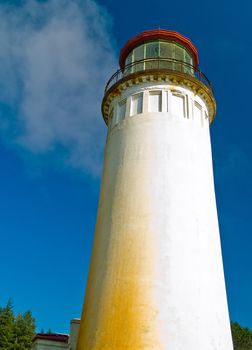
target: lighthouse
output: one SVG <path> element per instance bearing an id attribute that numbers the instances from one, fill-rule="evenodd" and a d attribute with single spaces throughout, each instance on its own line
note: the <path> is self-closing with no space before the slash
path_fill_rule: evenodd
<path id="1" fill-rule="evenodd" d="M 216 104 L 210 82 L 200 70 L 198 52 L 192 41 L 175 31 L 157 29 L 143 32 L 129 40 L 121 50 L 119 62 L 120 68 L 107 83 L 102 104 L 102 114 L 107 127 L 107 134 L 101 188 L 93 248 L 77 347 L 78 350 L 233 350 L 230 327 L 216 206 L 209 127 L 215 118 Z"/>

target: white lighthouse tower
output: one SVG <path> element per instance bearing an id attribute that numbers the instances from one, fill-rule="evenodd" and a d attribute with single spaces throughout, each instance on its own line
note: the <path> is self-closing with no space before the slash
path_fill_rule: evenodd
<path id="1" fill-rule="evenodd" d="M 77 349 L 85 350 L 233 350 L 229 321 L 215 197 L 209 127 L 214 118 L 216 107 L 212 89 L 208 80 L 198 68 L 199 61 L 197 50 L 190 40 L 177 32 L 159 29 L 144 32 L 129 40 L 121 51 L 120 60 L 120 70 L 115 73 L 107 84 L 102 105 L 102 113 L 108 128 L 101 190 L 93 250 Z"/>

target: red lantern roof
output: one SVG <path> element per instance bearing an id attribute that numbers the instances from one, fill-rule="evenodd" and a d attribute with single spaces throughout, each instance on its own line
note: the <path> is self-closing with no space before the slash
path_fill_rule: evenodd
<path id="1" fill-rule="evenodd" d="M 145 31 L 135 36 L 129 40 L 121 50 L 120 54 L 119 63 L 121 68 L 125 67 L 125 62 L 126 58 L 131 51 L 137 46 L 145 42 L 150 41 L 161 39 L 177 42 L 183 46 L 191 53 L 193 60 L 195 66 L 198 66 L 199 62 L 199 58 L 197 49 L 190 39 L 177 32 L 163 29 L 156 29 L 152 30 Z"/>

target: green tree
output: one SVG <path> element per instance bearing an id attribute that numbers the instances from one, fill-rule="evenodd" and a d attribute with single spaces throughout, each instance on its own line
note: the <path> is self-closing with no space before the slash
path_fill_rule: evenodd
<path id="1" fill-rule="evenodd" d="M 31 348 L 32 340 L 35 334 L 35 321 L 30 311 L 25 312 L 24 314 L 20 313 L 15 316 L 13 310 L 12 302 L 9 300 L 6 306 L 0 309 L 0 350 L 30 350 Z"/>
<path id="2" fill-rule="evenodd" d="M 13 328 L 15 318 L 14 315 L 13 310 L 13 306 L 11 300 L 9 300 L 4 308 L 0 308 L 0 349 L 7 350 L 11 350 L 13 345 L 14 337 L 14 326 Z"/>
<path id="3" fill-rule="evenodd" d="M 27 350 L 31 348 L 32 340 L 35 334 L 35 320 L 32 315 L 30 311 L 28 311 L 23 314 L 19 313 L 15 318 L 14 327 L 14 340 L 13 349 L 16 350 Z"/>
<path id="4" fill-rule="evenodd" d="M 234 322 L 231 322 L 232 337 L 233 337 L 234 350 L 252 350 L 252 332 L 247 328 L 241 327 L 238 323 Z"/>

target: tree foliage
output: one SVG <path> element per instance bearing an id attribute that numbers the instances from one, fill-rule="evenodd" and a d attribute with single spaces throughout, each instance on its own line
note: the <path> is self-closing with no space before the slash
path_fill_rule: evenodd
<path id="1" fill-rule="evenodd" d="M 6 306 L 0 309 L 0 350 L 27 350 L 31 349 L 32 338 L 34 337 L 35 333 L 35 321 L 30 311 L 25 312 L 24 314 L 20 313 L 16 316 L 14 315 L 12 302 L 9 300 Z"/>
<path id="2" fill-rule="evenodd" d="M 232 337 L 233 337 L 234 350 L 252 350 L 252 332 L 247 328 L 241 327 L 238 323 L 234 322 L 231 322 Z"/>
<path id="3" fill-rule="evenodd" d="M 13 312 L 13 308 L 11 300 L 9 300 L 7 304 L 4 308 L 0 308 L 0 349 L 8 350 L 14 348 L 12 347 L 14 340 L 14 328 L 15 318 Z"/>

